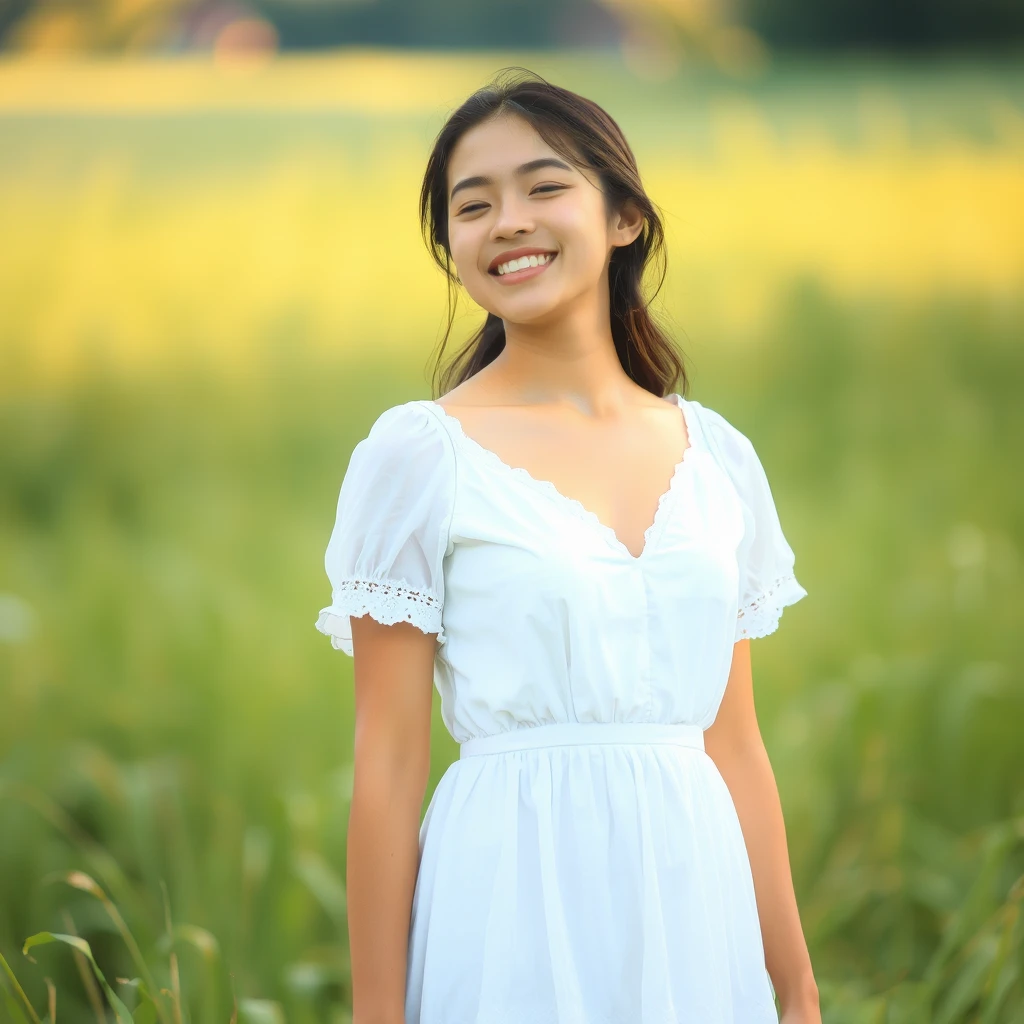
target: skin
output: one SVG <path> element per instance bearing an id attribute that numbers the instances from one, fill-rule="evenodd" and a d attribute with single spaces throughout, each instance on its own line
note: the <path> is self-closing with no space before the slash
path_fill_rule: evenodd
<path id="1" fill-rule="evenodd" d="M 522 164 L 543 158 L 565 161 L 524 120 L 502 114 L 468 131 L 454 148 L 447 172 L 450 255 L 463 286 L 475 302 L 504 320 L 506 348 L 491 364 L 444 396 L 440 403 L 475 441 L 587 506 L 636 557 L 660 497 L 689 443 L 678 408 L 640 388 L 624 373 L 614 349 L 609 316 L 608 264 L 614 247 L 631 244 L 643 228 L 643 216 L 632 202 L 609 213 L 596 176 L 582 169 L 547 166 L 517 175 Z M 386 627 L 365 615 L 352 620 L 356 703 L 355 780 L 348 837 L 348 910 L 352 966 L 354 1024 L 402 1024 L 409 920 L 418 864 L 418 829 L 427 786 L 435 637 L 403 622 Z M 781 803 L 755 715 L 749 640 L 736 643 L 725 696 L 704 744 L 732 794 L 750 858 L 768 970 L 781 1004 L 783 1024 L 820 1024 L 817 993 L 793 888 Z M 558 256 L 542 275 L 515 285 L 501 285 L 486 269 L 495 256 L 522 245 L 557 251 Z M 483 176 L 489 181 L 453 190 L 458 183 Z"/>

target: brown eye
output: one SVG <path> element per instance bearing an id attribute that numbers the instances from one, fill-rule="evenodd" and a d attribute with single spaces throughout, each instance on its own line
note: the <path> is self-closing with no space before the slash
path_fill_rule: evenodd
<path id="1" fill-rule="evenodd" d="M 532 191 L 531 194 L 538 192 L 550 192 L 562 190 L 567 186 L 555 185 L 539 186 Z M 472 204 L 469 206 L 465 207 L 459 211 L 457 215 L 467 214 L 482 208 L 487 204 Z"/>

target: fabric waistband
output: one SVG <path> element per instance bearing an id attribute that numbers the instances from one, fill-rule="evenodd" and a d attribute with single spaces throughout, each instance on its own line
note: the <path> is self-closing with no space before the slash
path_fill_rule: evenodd
<path id="1" fill-rule="evenodd" d="M 491 735 L 475 737 L 460 744 L 460 759 L 471 756 L 545 747 L 586 744 L 673 744 L 705 750 L 704 731 L 699 725 L 692 723 L 597 722 L 593 723 L 565 722 L 521 727 Z"/>

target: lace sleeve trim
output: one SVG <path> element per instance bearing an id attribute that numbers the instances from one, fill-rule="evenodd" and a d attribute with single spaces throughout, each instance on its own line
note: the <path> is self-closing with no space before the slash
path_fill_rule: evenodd
<path id="1" fill-rule="evenodd" d="M 316 626 L 318 630 L 331 638 L 332 646 L 352 656 L 351 629 L 350 618 L 368 614 L 378 622 L 388 625 L 400 622 L 409 622 L 425 633 L 437 633 L 438 645 L 446 642 L 442 624 L 442 601 L 429 591 L 413 587 L 404 580 L 353 578 L 343 581 L 334 593 L 331 606 L 321 610 Z"/>
<path id="2" fill-rule="evenodd" d="M 777 578 L 773 583 L 754 599 L 746 602 L 738 611 L 735 640 L 759 638 L 773 633 L 778 627 L 783 610 L 808 594 L 791 573 Z"/>

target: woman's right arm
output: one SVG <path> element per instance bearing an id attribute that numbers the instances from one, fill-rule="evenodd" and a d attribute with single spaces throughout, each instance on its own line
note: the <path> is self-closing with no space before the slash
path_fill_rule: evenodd
<path id="1" fill-rule="evenodd" d="M 431 715 L 435 657 L 446 642 L 442 617 L 445 595 L 444 560 L 450 544 L 456 487 L 454 444 L 437 416 L 423 402 L 412 401 L 384 409 L 352 451 L 339 492 L 335 522 L 323 559 L 331 587 L 331 603 L 320 611 L 315 628 L 331 638 L 332 647 L 353 657 L 355 721 L 354 781 L 348 826 L 346 876 L 354 1024 L 404 1024 L 411 913 L 419 864 L 418 837 L 429 772 Z"/>
<path id="2" fill-rule="evenodd" d="M 404 1024 L 408 940 L 412 902 L 419 863 L 418 834 L 430 763 L 430 726 L 436 634 L 425 633 L 406 621 L 384 626 L 366 614 L 351 619 L 354 656 L 355 716 L 354 782 L 347 836 L 347 898 L 353 1001 L 353 1024 Z"/>

